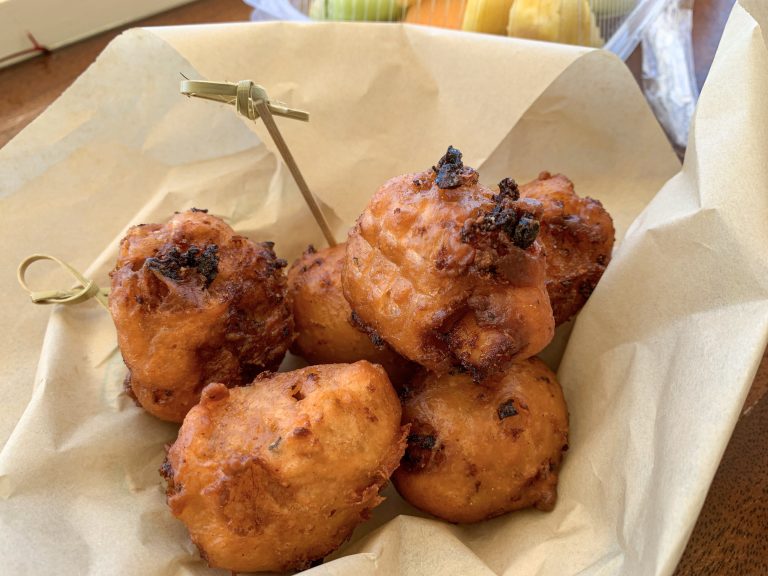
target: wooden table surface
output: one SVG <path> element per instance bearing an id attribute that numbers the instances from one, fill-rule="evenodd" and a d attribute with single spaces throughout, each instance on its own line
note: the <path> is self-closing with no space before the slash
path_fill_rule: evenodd
<path id="1" fill-rule="evenodd" d="M 768 413 L 768 354 L 765 354 L 738 423 L 713 482 L 703 508 L 675 576 L 720 576 L 725 575 L 756 576 L 768 575 Z M 60 95 L 95 58 L 113 37 L 126 28 L 120 28 L 0 71 L 0 147 L 6 143 Z M 694 12 L 694 51 L 696 77 L 700 87 L 704 82 L 727 18 L 734 0 L 696 0 Z M 132 26 L 151 26 L 249 20 L 250 8 L 239 0 L 200 0 L 194 3 L 143 20 Z M 638 51 L 627 62 L 639 78 L 640 56 Z"/>

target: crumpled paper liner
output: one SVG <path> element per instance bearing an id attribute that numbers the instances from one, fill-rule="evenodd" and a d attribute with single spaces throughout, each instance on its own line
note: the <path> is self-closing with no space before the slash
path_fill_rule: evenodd
<path id="1" fill-rule="evenodd" d="M 119 37 L 54 105 L 0 152 L 0 220 L 3 304 L 0 308 L 3 408 L 0 429 L 0 551 L 8 573 L 149 574 L 215 574 L 199 558 L 183 527 L 167 510 L 157 469 L 177 428 L 137 410 L 122 392 L 123 368 L 110 318 L 94 303 L 45 311 L 28 303 L 12 277 L 16 263 L 31 252 L 54 252 L 104 284 L 127 226 L 166 219 L 174 210 L 205 206 L 254 240 L 275 240 L 277 253 L 289 259 L 322 237 L 261 126 L 244 123 L 229 108 L 178 96 L 178 75 L 216 80 L 255 79 L 274 97 L 313 114 L 309 125 L 277 120 L 311 187 L 325 204 L 339 239 L 385 178 L 433 165 L 450 143 L 460 148 L 488 185 L 507 175 L 524 182 L 543 169 L 570 175 L 580 193 L 600 198 L 615 217 L 620 243 L 609 269 L 567 338 L 566 330 L 548 356 L 555 365 L 567 340 L 559 371 L 571 413 L 571 446 L 562 471 L 559 502 L 553 512 L 523 511 L 471 526 L 455 526 L 425 517 L 387 490 L 388 499 L 333 557 L 308 573 L 341 575 L 376 574 L 670 574 L 682 552 L 763 351 L 768 330 L 767 189 L 764 94 L 768 92 L 768 54 L 757 22 L 768 22 L 767 10 L 753 1 L 736 5 L 699 106 L 683 171 L 626 68 L 609 54 L 583 49 L 396 25 L 262 24 L 133 30 Z M 60 277 L 42 266 L 30 282 L 52 287 Z"/>

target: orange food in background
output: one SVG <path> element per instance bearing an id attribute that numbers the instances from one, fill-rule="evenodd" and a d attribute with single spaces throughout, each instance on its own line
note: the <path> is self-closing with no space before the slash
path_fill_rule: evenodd
<path id="1" fill-rule="evenodd" d="M 428 25 L 439 27 L 453 29 L 461 29 L 463 20 L 466 3 L 460 0 L 423 0 L 409 8 L 404 22 L 414 24 Z"/>

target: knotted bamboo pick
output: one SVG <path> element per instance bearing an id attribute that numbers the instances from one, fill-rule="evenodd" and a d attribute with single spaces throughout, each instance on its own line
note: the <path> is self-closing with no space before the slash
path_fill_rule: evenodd
<path id="1" fill-rule="evenodd" d="M 274 115 L 305 121 L 309 121 L 309 113 L 290 108 L 281 102 L 269 99 L 264 88 L 247 79 L 236 84 L 186 80 L 181 82 L 181 94 L 235 105 L 237 112 L 254 121 L 261 118 L 274 141 L 312 213 L 330 246 L 336 246 L 336 241 L 320 208 L 304 179 L 274 120 Z M 94 298 L 107 310 L 109 289 L 98 287 L 94 281 L 85 277 L 67 263 L 55 257 L 42 254 L 35 254 L 22 261 L 17 271 L 17 277 L 20 284 L 29 294 L 34 304 L 75 304 Z M 25 274 L 31 264 L 41 260 L 49 260 L 56 263 L 71 274 L 78 282 L 78 286 L 71 289 L 34 291 L 27 284 Z"/>
<path id="2" fill-rule="evenodd" d="M 53 256 L 41 254 L 35 254 L 22 261 L 17 270 L 17 278 L 19 283 L 29 294 L 33 303 L 38 304 L 76 304 L 94 298 L 108 311 L 108 298 L 109 290 L 98 286 L 94 281 L 85 277 L 70 265 Z M 70 273 L 78 283 L 77 287 L 66 290 L 50 290 L 34 291 L 28 285 L 25 277 L 27 269 L 34 263 L 43 260 L 51 260 Z"/>
<path id="3" fill-rule="evenodd" d="M 329 226 L 314 196 L 310 190 L 274 119 L 274 115 L 305 121 L 309 121 L 309 113 L 293 109 L 278 101 L 270 100 L 264 88 L 249 80 L 244 80 L 235 84 L 203 81 L 183 80 L 181 84 L 181 94 L 221 102 L 235 106 L 238 113 L 254 121 L 261 118 L 287 166 L 329 245 L 335 246 L 336 242 Z"/>

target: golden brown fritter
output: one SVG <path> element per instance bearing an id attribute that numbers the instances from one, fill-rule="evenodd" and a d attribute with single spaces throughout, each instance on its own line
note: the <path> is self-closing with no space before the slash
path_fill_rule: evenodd
<path id="1" fill-rule="evenodd" d="M 395 385 L 404 381 L 415 372 L 416 366 L 395 352 L 379 337 L 375 345 L 369 336 L 353 324 L 355 320 L 351 309 L 342 292 L 341 275 L 346 253 L 346 243 L 317 251 L 311 246 L 288 270 L 288 282 L 297 336 L 290 350 L 312 364 L 346 363 L 364 360 L 382 365 Z"/>
<path id="2" fill-rule="evenodd" d="M 284 571 L 304 568 L 333 551 L 349 537 L 356 525 L 368 517 L 370 510 L 384 500 L 379 494 L 404 452 L 407 427 L 400 428 L 400 403 L 382 368 L 363 361 L 351 364 L 313 366 L 292 372 L 259 376 L 253 386 L 229 389 L 219 383 L 205 387 L 200 404 L 189 412 L 160 472 L 168 479 L 167 500 L 173 514 L 184 522 L 201 553 L 211 566 L 236 571 Z"/>
<path id="3" fill-rule="evenodd" d="M 223 221 L 199 209 L 177 214 L 166 224 L 141 225 L 131 228 L 121 242 L 117 266 L 111 273 L 110 310 L 117 329 L 119 347 L 129 372 L 126 382 L 137 400 L 148 412 L 164 420 L 181 422 L 189 409 L 197 403 L 204 386 L 211 382 L 223 382 L 230 386 L 247 384 L 261 371 L 277 368 L 293 338 L 293 322 L 286 298 L 285 262 L 276 258 L 271 243 L 256 244 L 237 234 Z"/>
<path id="4" fill-rule="evenodd" d="M 439 374 L 457 369 L 469 371 L 477 380 L 501 370 L 512 361 L 535 355 L 551 341 L 555 326 L 545 286 L 544 256 L 536 238 L 540 205 L 534 201 L 519 201 L 517 187 L 510 179 L 502 180 L 498 194 L 479 184 L 476 170 L 462 165 L 460 152 L 451 147 L 435 168 L 421 173 L 403 175 L 389 180 L 376 192 L 349 235 L 346 260 L 342 278 L 345 296 L 360 319 L 399 353 Z"/>
<path id="5" fill-rule="evenodd" d="M 599 201 L 586 197 L 582 198 L 575 193 L 573 183 L 566 177 L 560 174 L 553 176 L 543 171 L 537 179 L 520 187 L 521 197 L 537 200 L 542 203 L 541 227 L 538 239 L 543 245 L 546 256 L 547 289 L 557 325 L 567 321 L 581 309 L 595 288 L 611 258 L 615 232 L 611 217 Z"/>
<path id="6" fill-rule="evenodd" d="M 558 471 L 563 452 L 567 450 L 568 414 L 561 388 L 552 372 L 536 357 L 514 363 L 500 376 L 488 379 L 481 384 L 474 384 L 467 375 L 426 376 L 414 384 L 414 389 L 403 405 L 403 423 L 411 425 L 406 452 L 401 465 L 394 474 L 393 481 L 399 493 L 414 506 L 451 522 L 467 523 L 479 521 L 530 506 L 550 511 L 555 505 Z"/>

